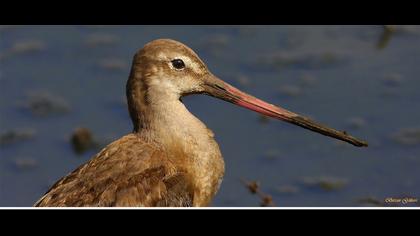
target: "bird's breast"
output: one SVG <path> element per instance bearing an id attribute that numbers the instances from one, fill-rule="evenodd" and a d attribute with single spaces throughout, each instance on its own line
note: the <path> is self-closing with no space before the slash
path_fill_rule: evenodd
<path id="1" fill-rule="evenodd" d="M 224 173 L 224 163 L 218 144 L 213 138 L 213 134 L 210 130 L 206 128 L 204 133 L 203 131 L 200 136 L 196 133 L 185 134 L 181 137 L 174 138 L 172 145 L 167 145 L 167 147 L 171 147 L 168 151 L 171 159 L 180 163 L 175 165 L 191 174 L 195 186 L 194 201 L 194 206 L 207 206 L 217 192 L 221 183 Z"/>
<path id="2" fill-rule="evenodd" d="M 224 174 L 224 162 L 218 145 L 214 138 L 214 133 L 202 122 L 188 111 L 181 102 L 175 102 L 163 107 L 166 112 L 155 113 L 151 120 L 150 129 L 145 131 L 147 136 L 149 136 L 162 146 L 168 154 L 168 158 L 181 170 L 186 171 L 191 175 L 195 185 L 194 205 L 199 206 L 206 206 L 217 192 Z"/>

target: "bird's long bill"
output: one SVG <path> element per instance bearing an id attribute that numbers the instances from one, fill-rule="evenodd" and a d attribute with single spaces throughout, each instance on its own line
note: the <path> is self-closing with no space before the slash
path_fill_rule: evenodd
<path id="1" fill-rule="evenodd" d="M 349 135 L 345 132 L 338 131 L 321 124 L 315 122 L 306 117 L 294 113 L 282 108 L 263 101 L 239 90 L 211 74 L 210 74 L 204 78 L 205 86 L 205 93 L 209 95 L 232 103 L 257 112 L 264 115 L 285 121 L 319 133 L 328 136 L 344 141 L 359 147 L 368 146 L 367 142 L 358 139 Z"/>

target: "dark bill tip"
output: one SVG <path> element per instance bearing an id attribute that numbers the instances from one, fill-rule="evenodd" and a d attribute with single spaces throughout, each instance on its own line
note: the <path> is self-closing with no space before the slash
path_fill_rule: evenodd
<path id="1" fill-rule="evenodd" d="M 317 132 L 321 134 L 341 140 L 351 144 L 358 147 L 367 147 L 368 143 L 364 141 L 358 139 L 350 135 L 345 131 L 338 131 L 334 129 L 328 127 L 324 125 L 319 124 L 314 121 L 313 121 L 308 118 L 300 116 L 296 116 L 289 119 L 288 122 L 292 123 L 301 127 L 307 129 Z"/>

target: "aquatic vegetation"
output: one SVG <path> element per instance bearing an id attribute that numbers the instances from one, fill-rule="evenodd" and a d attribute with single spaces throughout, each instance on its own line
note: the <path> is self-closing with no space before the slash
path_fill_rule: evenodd
<path id="1" fill-rule="evenodd" d="M 19 41 L 15 42 L 9 50 L 9 53 L 14 54 L 23 54 L 28 53 L 41 51 L 45 49 L 46 48 L 46 44 L 43 41 L 39 40 L 27 40 L 23 41 Z"/>
<path id="2" fill-rule="evenodd" d="M 46 45 L 44 41 L 33 39 L 29 39 L 25 40 L 20 40 L 15 42 L 8 48 L 2 52 L 1 52 L 0 56 L 0 60 L 7 59 L 5 58 L 13 57 L 18 55 L 22 55 L 40 52 L 46 49 Z"/>
<path id="3" fill-rule="evenodd" d="M 377 198 L 376 197 L 368 196 L 369 197 L 365 197 L 357 199 L 357 203 L 361 204 L 363 206 L 376 206 L 381 207 L 385 206 L 384 201 Z"/>
<path id="4" fill-rule="evenodd" d="M 36 133 L 37 132 L 33 129 L 28 128 L 26 129 L 16 129 L 7 131 L 1 134 L 0 135 L 0 147 L 6 146 L 21 142 L 27 140 L 33 139 Z"/>
<path id="5" fill-rule="evenodd" d="M 377 43 L 376 47 L 381 50 L 387 47 L 392 37 L 396 31 L 396 26 L 388 25 L 384 25 L 383 28 L 383 33 L 382 33 L 380 38 Z"/>
<path id="6" fill-rule="evenodd" d="M 349 180 L 345 179 L 331 176 L 319 176 L 317 177 L 304 177 L 302 180 L 302 184 L 308 187 L 315 187 L 321 189 L 325 191 L 335 191 L 341 189 L 347 185 L 348 181 Z"/>
<path id="7" fill-rule="evenodd" d="M 14 161 L 14 166 L 19 170 L 30 170 L 35 168 L 38 166 L 38 162 L 33 158 L 27 157 L 23 158 L 16 158 Z"/>
<path id="8" fill-rule="evenodd" d="M 403 128 L 393 134 L 391 138 L 397 143 L 406 146 L 410 146 L 419 145 L 420 143 L 420 128 L 414 127 L 410 127 L 412 128 Z"/>
<path id="9" fill-rule="evenodd" d="M 77 128 L 73 133 L 71 137 L 71 142 L 73 149 L 77 154 L 81 154 L 87 151 L 88 150 L 96 147 L 96 143 L 93 138 L 93 136 L 90 130 L 86 128 L 80 127 L 82 128 Z"/>
<path id="10" fill-rule="evenodd" d="M 27 97 L 26 101 L 22 102 L 21 105 L 24 108 L 30 110 L 33 115 L 43 117 L 55 114 L 62 114 L 66 113 L 70 111 L 70 107 L 68 103 L 61 97 L 52 94 L 48 92 L 33 92 L 35 93 L 30 93 Z"/>
<path id="11" fill-rule="evenodd" d="M 256 181 L 248 181 L 242 180 L 242 182 L 247 188 L 251 194 L 253 194 L 257 195 L 260 199 L 260 206 L 263 207 L 271 207 L 275 206 L 275 204 L 271 195 L 268 194 L 261 191 L 260 188 L 260 183 Z"/>

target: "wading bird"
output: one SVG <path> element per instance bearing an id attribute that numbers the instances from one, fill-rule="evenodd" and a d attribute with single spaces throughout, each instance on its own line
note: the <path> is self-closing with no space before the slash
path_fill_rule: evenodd
<path id="1" fill-rule="evenodd" d="M 189 112 L 180 99 L 184 96 L 194 94 L 206 94 L 246 108 L 270 117 L 276 118 L 334 138 L 339 139 L 359 147 L 368 145 L 367 143 L 342 132 L 327 127 L 302 116 L 265 102 L 243 92 L 224 82 L 212 74 L 195 52 L 180 42 L 168 39 L 158 39 L 147 44 L 135 54 L 126 88 L 129 112 L 134 126 L 133 132 L 108 145 L 89 161 L 55 183 L 34 205 L 40 207 L 83 207 L 138 206 L 147 207 L 162 206 L 182 207 L 193 206 L 197 207 L 208 206 L 218 190 L 224 174 L 224 162 L 213 134 L 201 121 Z"/>

